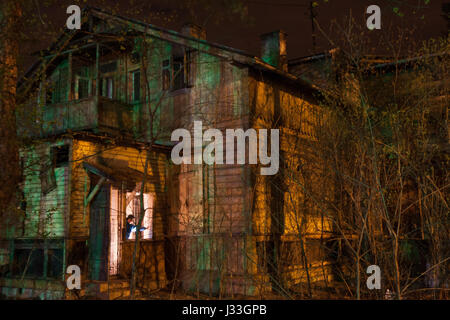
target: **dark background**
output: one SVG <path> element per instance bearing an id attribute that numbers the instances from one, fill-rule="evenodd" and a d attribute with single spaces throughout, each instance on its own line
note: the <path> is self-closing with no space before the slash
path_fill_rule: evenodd
<path id="1" fill-rule="evenodd" d="M 419 44 L 423 40 L 444 35 L 448 32 L 447 23 L 443 15 L 442 5 L 446 0 L 320 0 L 316 1 L 302 0 L 241 0 L 244 6 L 242 10 L 234 8 L 231 0 L 151 0 L 147 1 L 137 0 L 63 0 L 59 1 L 33 0 L 29 9 L 35 18 L 30 26 L 23 28 L 29 36 L 23 40 L 22 53 L 22 72 L 35 58 L 31 55 L 38 50 L 44 49 L 61 33 L 67 18 L 66 9 L 69 4 L 77 4 L 81 7 L 94 6 L 124 16 L 149 22 L 155 25 L 179 31 L 182 25 L 187 22 L 193 22 L 203 26 L 207 32 L 207 40 L 246 51 L 254 55 L 260 56 L 260 45 L 259 36 L 264 33 L 280 29 L 288 33 L 288 59 L 309 55 L 326 50 L 332 47 L 316 28 L 316 45 L 313 49 L 310 3 L 315 2 L 316 6 L 313 12 L 324 33 L 331 34 L 336 30 L 330 29 L 334 20 L 343 25 L 350 14 L 360 26 L 365 27 L 367 18 L 366 9 L 370 4 L 377 4 L 381 9 L 382 29 L 371 31 L 371 36 L 378 39 L 376 46 L 379 54 L 387 54 L 387 49 L 382 38 L 398 34 L 399 29 L 411 31 L 409 41 Z M 398 15 L 393 11 L 398 7 Z"/>

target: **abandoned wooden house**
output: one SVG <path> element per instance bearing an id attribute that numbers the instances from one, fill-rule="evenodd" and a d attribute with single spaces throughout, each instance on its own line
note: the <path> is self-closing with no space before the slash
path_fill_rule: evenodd
<path id="1" fill-rule="evenodd" d="M 128 296 L 136 235 L 126 236 L 126 216 L 133 215 L 140 221 L 140 200 L 142 191 L 145 208 L 136 262 L 137 288 L 143 293 L 168 286 L 223 296 L 255 295 L 286 286 L 290 287 L 306 281 L 303 258 L 298 249 L 306 239 L 310 282 L 330 281 L 332 274 L 317 241 L 332 236 L 331 223 L 320 218 L 290 175 L 260 176 L 254 165 L 190 164 L 174 165 L 171 161 L 171 132 L 177 128 L 191 129 L 194 120 L 203 121 L 204 129 L 210 128 L 280 128 L 280 169 L 295 172 L 305 168 L 313 172 L 321 166 L 318 158 L 301 164 L 296 155 L 310 151 L 314 124 L 320 122 L 320 113 L 314 99 L 316 88 L 289 72 L 286 51 L 286 34 L 280 30 L 263 36 L 261 57 L 207 41 L 205 31 L 188 23 L 179 33 L 91 8 L 84 11 L 82 29 L 65 33 L 27 73 L 26 78 L 35 77 L 34 87 L 27 88 L 29 101 L 18 112 L 18 132 L 28 142 L 21 150 L 21 163 L 24 174 L 19 212 L 0 225 L 0 292 L 8 297 L 54 299 L 93 296 L 110 299 Z M 69 265 L 77 265 L 81 268 L 82 290 L 67 290 L 65 281 Z M 310 177 L 309 183 L 322 187 L 321 183 Z"/>

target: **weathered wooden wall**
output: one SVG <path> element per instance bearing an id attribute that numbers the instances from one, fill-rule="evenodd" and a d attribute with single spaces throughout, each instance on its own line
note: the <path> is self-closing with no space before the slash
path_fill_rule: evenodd
<path id="1" fill-rule="evenodd" d="M 53 140 L 41 141 L 30 146 L 22 148 L 21 155 L 24 177 L 22 182 L 23 198 L 23 204 L 21 209 L 6 216 L 4 221 L 0 225 L 0 246 L 2 253 L 2 260 L 0 274 L 0 291 L 4 296 L 20 298 L 30 298 L 38 296 L 42 299 L 58 299 L 64 297 L 64 287 L 61 280 L 54 277 L 50 277 L 46 279 L 21 279 L 17 277 L 3 277 L 5 272 L 10 275 L 14 266 L 14 255 L 16 242 L 30 241 L 31 245 L 40 247 L 33 241 L 57 241 L 62 249 L 66 235 L 69 208 L 70 170 L 68 164 L 54 168 L 51 164 L 51 147 L 71 144 L 70 139 L 58 139 Z M 55 172 L 56 187 L 48 193 L 43 193 L 41 175 L 44 171 Z M 37 261 L 37 263 L 44 263 L 44 261 Z M 61 262 L 63 268 L 65 262 Z"/>
<path id="2" fill-rule="evenodd" d="M 332 234 L 332 224 L 325 211 L 314 200 L 314 194 L 319 191 L 332 193 L 328 178 L 323 176 L 321 162 L 317 155 L 314 145 L 316 131 L 322 120 L 322 114 L 312 94 L 298 86 L 288 84 L 267 75 L 253 73 L 249 81 L 250 108 L 252 113 L 252 126 L 256 128 L 280 129 L 280 171 L 274 176 L 262 176 L 255 170 L 255 189 L 252 214 L 253 232 L 262 268 L 286 288 L 307 281 L 305 267 L 309 268 L 311 282 L 328 281 L 330 277 L 330 260 L 326 258 L 325 241 L 317 250 L 313 250 L 313 239 L 328 239 Z M 273 270 L 268 269 L 267 263 L 274 265 Z M 304 248 L 306 254 L 301 254 Z"/>
<path id="3" fill-rule="evenodd" d="M 177 269 L 173 271 L 181 281 L 184 288 L 191 291 L 207 292 L 213 294 L 239 294 L 250 293 L 251 285 L 247 280 L 247 275 L 253 269 L 247 251 L 243 251 L 250 219 L 250 203 L 251 183 L 249 176 L 249 167 L 245 165 L 188 164 L 179 166 L 171 166 L 171 216 L 169 233 L 173 240 L 173 256 L 178 256 L 180 260 L 174 259 L 172 263 L 177 263 Z M 192 87 L 179 94 L 166 98 L 165 103 L 174 106 L 174 113 L 177 117 L 174 122 L 176 128 L 184 128 L 190 130 L 192 137 L 194 121 L 202 121 L 203 130 L 213 128 L 221 130 L 225 141 L 225 129 L 248 129 L 248 70 L 208 54 L 195 52 L 192 56 Z"/>
<path id="4" fill-rule="evenodd" d="M 190 56 L 189 87 L 174 91 L 162 91 L 161 65 L 163 61 L 170 58 L 175 48 L 174 44 L 153 38 L 148 40 L 147 67 L 131 60 L 129 54 L 110 58 L 118 60 L 117 81 L 115 99 L 128 104 L 130 108 L 135 139 L 140 141 L 149 139 L 164 143 L 170 143 L 170 133 L 177 128 L 185 128 L 192 132 L 194 121 L 202 121 L 204 130 L 211 128 L 221 129 L 225 138 L 225 129 L 280 128 L 280 172 L 274 176 L 260 176 L 258 166 L 242 165 L 170 165 L 168 180 L 166 176 L 169 161 L 166 156 L 159 153 L 152 154 L 146 190 L 154 194 L 157 201 L 154 210 L 153 240 L 145 240 L 140 244 L 141 257 L 138 272 L 145 287 L 150 289 L 165 285 L 167 270 L 169 279 L 180 279 L 185 289 L 228 295 L 261 293 L 270 289 L 269 276 L 273 276 L 273 271 L 267 270 L 266 254 L 272 254 L 273 237 L 278 238 L 277 250 L 286 252 L 284 259 L 288 262 L 290 249 L 298 247 L 300 237 L 316 238 L 331 230 L 330 223 L 320 215 L 305 193 L 302 184 L 323 186 L 320 174 L 320 162 L 313 158 L 313 125 L 318 121 L 318 111 L 311 96 L 305 98 L 298 85 L 287 84 L 282 79 L 264 78 L 260 72 L 250 72 L 249 68 L 204 52 L 192 50 Z M 85 246 L 89 236 L 89 207 L 84 207 L 84 200 L 91 187 L 89 176 L 83 166 L 83 161 L 95 161 L 100 157 L 122 161 L 135 170 L 144 172 L 145 152 L 136 148 L 109 144 L 90 139 L 74 139 L 72 143 L 71 164 L 67 170 L 71 172 L 71 182 L 64 185 L 69 218 L 65 229 L 69 254 Z M 280 268 L 291 283 L 299 282 L 302 277 L 302 258 L 292 258 L 297 263 Z M 132 84 L 130 71 L 141 69 L 141 101 L 131 101 Z M 123 276 L 130 276 L 131 242 L 124 242 L 120 270 Z M 154 119 L 150 113 L 156 110 Z M 307 159 L 302 156 L 312 153 Z"/>
<path id="5" fill-rule="evenodd" d="M 65 236 L 66 214 L 68 211 L 68 200 L 70 168 L 66 165 L 54 168 L 51 165 L 50 149 L 54 146 L 60 146 L 66 144 L 70 144 L 70 140 L 66 139 L 59 139 L 54 141 L 44 141 L 22 149 L 21 154 L 24 169 L 23 190 L 23 195 L 26 206 L 26 210 L 13 216 L 11 221 L 6 221 L 0 225 L 0 230 L 2 238 L 62 238 Z M 44 166 L 50 166 L 50 170 L 54 170 L 56 181 L 56 188 L 45 194 L 42 190 L 41 174 L 44 170 Z"/>

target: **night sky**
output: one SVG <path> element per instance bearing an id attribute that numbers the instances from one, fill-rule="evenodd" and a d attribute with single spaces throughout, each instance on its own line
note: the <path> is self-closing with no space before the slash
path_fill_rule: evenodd
<path id="1" fill-rule="evenodd" d="M 235 24 L 227 26 L 227 31 L 223 32 L 223 28 L 212 25 L 208 27 L 208 33 L 211 40 L 220 42 L 259 55 L 259 35 L 273 30 L 282 29 L 288 33 L 288 55 L 289 59 L 312 54 L 330 48 L 328 43 L 316 29 L 317 43 L 316 50 L 312 50 L 311 21 L 309 17 L 309 1 L 305 0 L 290 1 L 286 0 L 273 1 L 267 0 L 260 1 L 249 1 L 249 15 L 254 18 L 254 25 Z M 431 0 L 427 8 L 417 10 L 417 14 L 413 14 L 414 8 L 408 5 L 394 4 L 402 1 L 357 0 L 330 0 L 326 3 L 319 1 L 319 5 L 315 10 L 319 24 L 326 33 L 330 32 L 330 25 L 332 20 L 342 21 L 351 14 L 357 22 L 365 26 L 368 15 L 364 12 L 369 5 L 376 4 L 380 6 L 382 18 L 382 29 L 373 32 L 383 33 L 398 27 L 404 27 L 410 29 L 413 33 L 414 40 L 419 41 L 441 35 L 446 29 L 446 22 L 441 16 L 441 8 L 443 1 Z M 392 9 L 398 5 L 404 13 L 403 18 L 396 15 Z M 407 1 L 412 4 L 418 1 Z M 423 14 L 424 20 L 420 19 Z"/>
<path id="2" fill-rule="evenodd" d="M 38 0 L 39 8 L 32 8 L 32 12 L 39 12 L 43 17 L 34 29 L 39 29 L 39 39 L 29 39 L 23 53 L 24 65 L 29 65 L 29 61 L 35 59 L 28 56 L 31 52 L 43 49 L 51 42 L 51 36 L 45 36 L 46 31 L 56 34 L 55 30 L 64 27 L 67 16 L 64 9 L 71 4 L 78 4 L 82 7 L 87 5 L 94 6 L 110 11 L 117 10 L 121 15 L 147 21 L 159 26 L 179 31 L 182 25 L 188 21 L 203 25 L 207 31 L 207 40 L 243 50 L 255 55 L 260 55 L 260 45 L 259 36 L 264 33 L 280 29 L 288 33 L 288 59 L 309 55 L 332 47 L 317 30 L 317 45 L 313 49 L 311 31 L 312 31 L 309 7 L 311 0 L 243 0 L 247 5 L 248 11 L 243 20 L 238 14 L 223 13 L 224 3 L 227 4 L 227 0 L 211 1 L 212 5 L 207 9 L 200 7 L 192 12 L 180 7 L 180 3 L 185 4 L 192 0 L 152 0 L 148 1 L 132 0 L 64 0 L 58 1 L 58 6 L 46 7 L 44 0 Z M 351 14 L 364 28 L 368 15 L 364 13 L 368 5 L 377 4 L 381 9 L 382 29 L 373 31 L 373 36 L 378 38 L 395 34 L 398 27 L 412 31 L 411 41 L 418 43 L 428 38 L 443 35 L 446 31 L 446 22 L 442 15 L 442 4 L 449 1 L 438 0 L 317 0 L 318 6 L 314 9 L 319 25 L 328 35 L 334 31 L 329 29 L 333 19 L 341 23 Z M 377 47 L 380 54 L 384 53 L 384 42 L 378 42 Z M 139 13 L 129 12 L 130 7 L 140 7 Z M 398 8 L 402 18 L 394 13 L 394 8 Z M 154 12 L 163 12 L 162 17 L 155 16 Z M 170 21 L 165 21 L 168 15 Z"/>

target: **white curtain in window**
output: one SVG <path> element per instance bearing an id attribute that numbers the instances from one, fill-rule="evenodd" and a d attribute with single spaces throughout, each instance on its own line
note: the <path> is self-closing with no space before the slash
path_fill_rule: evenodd
<path id="1" fill-rule="evenodd" d="M 144 195 L 144 205 L 145 213 L 144 218 L 142 222 L 142 227 L 148 228 L 143 231 L 143 239 L 151 239 L 153 234 L 153 211 L 154 197 L 152 194 L 146 193 Z M 126 194 L 127 199 L 126 216 L 131 215 L 135 216 L 135 224 L 137 225 L 139 221 L 140 213 L 140 201 L 139 192 L 130 192 Z M 135 239 L 135 233 L 132 233 L 129 239 Z"/>

